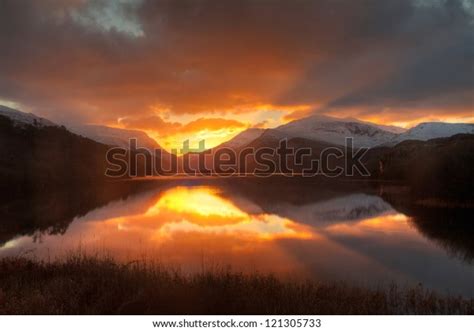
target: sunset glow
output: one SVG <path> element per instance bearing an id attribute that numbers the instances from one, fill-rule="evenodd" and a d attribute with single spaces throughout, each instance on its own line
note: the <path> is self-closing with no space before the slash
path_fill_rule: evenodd
<path id="1" fill-rule="evenodd" d="M 473 313 L 474 283 L 474 227 L 471 219 L 474 202 L 474 0 L 0 0 L 0 315 L 16 315 L 8 329 L 37 324 L 20 316 L 85 315 L 93 327 L 96 315 L 143 315 L 154 328 L 266 328 L 304 329 L 328 326 L 327 315 L 460 315 Z M 42 322 L 51 331 L 68 324 L 53 317 Z M 248 320 L 230 318 L 240 314 L 257 317 Z"/>
<path id="2" fill-rule="evenodd" d="M 6 53 L 0 58 L 1 86 L 12 86 L 0 90 L 0 103 L 40 115 L 62 124 L 95 124 L 144 131 L 166 149 L 180 148 L 186 139 L 193 145 L 204 139 L 208 148 L 218 145 L 250 127 L 273 128 L 293 120 L 314 114 L 356 118 L 380 124 L 409 128 L 423 121 L 474 122 L 474 86 L 469 48 L 474 40 L 473 28 L 474 13 L 466 1 L 454 1 L 451 10 L 446 9 L 450 2 L 436 1 L 429 6 L 420 1 L 376 2 L 369 10 L 361 3 L 346 1 L 332 3 L 277 1 L 263 5 L 258 2 L 230 2 L 216 9 L 211 2 L 188 2 L 181 4 L 166 1 L 126 0 L 117 3 L 80 1 L 61 2 L 9 2 L 2 7 L 1 20 L 5 27 L 0 35 Z M 388 21 L 397 29 L 384 27 Z M 432 41 L 435 35 L 441 35 L 440 40 Z M 22 28 L 15 28 L 21 22 Z"/>

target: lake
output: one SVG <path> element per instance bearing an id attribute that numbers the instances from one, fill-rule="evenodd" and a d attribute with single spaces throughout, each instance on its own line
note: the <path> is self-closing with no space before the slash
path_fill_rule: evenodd
<path id="1" fill-rule="evenodd" d="M 383 188 L 364 185 L 336 185 L 315 182 L 303 183 L 299 181 L 229 180 L 160 180 L 132 184 L 146 186 L 139 189 L 119 189 L 112 184 L 106 192 L 58 194 L 51 197 L 37 196 L 33 198 L 12 200 L 2 206 L 0 257 L 23 256 L 52 260 L 78 252 L 108 256 L 124 261 L 151 260 L 178 268 L 189 273 L 205 270 L 228 270 L 243 272 L 273 273 L 282 278 L 342 281 L 365 286 L 377 287 L 395 282 L 401 285 L 419 284 L 446 293 L 474 296 L 474 257 L 472 210 L 416 207 L 398 198 L 404 194 L 388 194 Z"/>

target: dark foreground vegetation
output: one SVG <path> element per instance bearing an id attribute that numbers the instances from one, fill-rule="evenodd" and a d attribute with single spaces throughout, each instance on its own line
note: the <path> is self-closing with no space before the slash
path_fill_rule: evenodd
<path id="1" fill-rule="evenodd" d="M 460 297 L 441 296 L 421 287 L 409 288 L 400 288 L 393 286 L 383 289 L 368 289 L 337 283 L 283 282 L 274 277 L 257 274 L 247 275 L 223 271 L 205 272 L 191 276 L 150 263 L 137 262 L 122 264 L 107 259 L 75 256 L 58 262 L 44 263 L 21 258 L 11 258 L 0 260 L 0 314 L 7 314 L 470 314 L 474 313 L 474 299 L 464 299 Z"/>

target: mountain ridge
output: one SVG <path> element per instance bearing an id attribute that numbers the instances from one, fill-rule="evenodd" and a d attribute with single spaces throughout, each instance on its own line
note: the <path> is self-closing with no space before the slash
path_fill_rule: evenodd
<path id="1" fill-rule="evenodd" d="M 255 137 L 252 142 L 259 139 L 268 139 L 269 137 L 277 139 L 285 139 L 302 138 L 310 140 L 317 141 L 338 146 L 344 146 L 346 141 L 346 137 L 352 137 L 355 148 L 365 147 L 370 148 L 382 146 L 387 146 L 391 147 L 405 140 L 416 140 L 425 141 L 430 139 L 448 137 L 463 133 L 474 134 L 474 124 L 468 123 L 455 123 L 433 122 L 421 123 L 412 128 L 407 130 L 397 127 L 381 125 L 359 120 L 354 118 L 339 118 L 322 115 L 313 115 L 313 116 L 302 118 L 282 125 L 275 128 L 261 129 L 260 134 Z M 228 147 L 228 141 L 214 148 Z M 247 129 L 240 134 L 244 134 L 249 130 L 254 129 Z M 239 144 L 239 148 L 244 147 Z M 233 139 L 229 140 L 232 144 Z"/>
<path id="2" fill-rule="evenodd" d="M 344 146 L 346 141 L 346 137 L 352 137 L 355 148 L 365 147 L 370 148 L 381 146 L 387 146 L 392 147 L 406 140 L 417 140 L 424 141 L 436 138 L 450 137 L 461 133 L 474 134 L 474 124 L 466 123 L 423 122 L 407 130 L 402 128 L 377 124 L 352 118 L 341 118 L 324 115 L 314 115 L 292 121 L 274 128 L 250 128 L 241 132 L 234 137 L 211 149 L 227 148 L 240 149 L 262 138 L 283 139 L 301 138 L 320 142 L 331 145 Z M 139 130 L 117 128 L 99 125 L 68 125 L 67 129 L 71 132 L 109 146 L 116 146 L 129 149 L 129 138 L 137 138 L 139 147 L 144 147 L 152 151 L 159 149 L 165 151 L 159 143 L 144 132 Z M 29 125 L 43 127 L 59 125 L 45 118 L 0 105 L 0 116 L 5 116 L 11 119 L 15 124 L 20 126 Z"/>
<path id="3" fill-rule="evenodd" d="M 110 146 L 115 146 L 130 149 L 130 139 L 135 138 L 137 139 L 137 147 L 142 147 L 147 148 L 151 153 L 157 149 L 163 149 L 154 139 L 148 136 L 145 132 L 138 130 L 124 129 L 98 125 L 77 125 L 75 126 L 67 126 L 67 129 L 72 132 L 79 135 Z"/>
<path id="4" fill-rule="evenodd" d="M 31 113 L 22 112 L 12 108 L 0 105 L 0 116 L 4 116 L 10 118 L 14 124 L 19 126 L 30 125 L 41 127 L 52 126 L 59 126 L 59 125 L 49 120 Z"/>
<path id="5" fill-rule="evenodd" d="M 121 147 L 130 150 L 129 140 L 132 138 L 137 138 L 137 147 L 146 147 L 151 153 L 157 149 L 165 150 L 153 139 L 144 132 L 139 130 L 126 129 L 97 125 L 84 124 L 82 125 L 68 125 L 64 126 L 68 131 L 79 136 L 90 139 L 94 141 L 108 146 Z M 15 109 L 0 105 L 0 115 L 9 118 L 16 126 L 24 127 L 29 125 L 41 128 L 42 127 L 60 127 L 62 126 L 47 119 L 33 114 L 20 111 Z"/>
<path id="6" fill-rule="evenodd" d="M 395 139 L 386 143 L 387 146 L 394 146 L 404 141 L 411 140 L 425 141 L 438 138 L 446 138 L 451 137 L 457 134 L 474 134 L 474 124 L 466 123 L 455 123 L 433 122 L 424 122 L 417 125 L 403 133 L 398 135 Z"/>

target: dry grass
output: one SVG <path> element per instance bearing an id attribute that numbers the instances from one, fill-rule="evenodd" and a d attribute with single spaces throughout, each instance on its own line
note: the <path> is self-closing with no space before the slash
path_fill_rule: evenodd
<path id="1" fill-rule="evenodd" d="M 190 276 L 149 263 L 139 263 L 121 264 L 105 258 L 74 256 L 61 261 L 44 263 L 21 258 L 9 258 L 0 260 L 0 314 L 7 314 L 470 314 L 474 313 L 474 301 L 456 297 L 441 296 L 420 287 L 403 289 L 395 287 L 373 290 L 350 286 L 340 283 L 327 284 L 310 282 L 293 283 L 279 281 L 274 276 L 248 275 L 226 272 L 208 272 Z"/>

